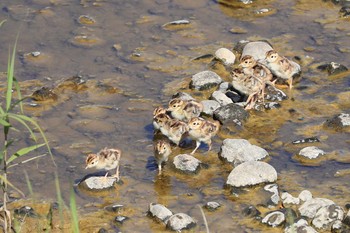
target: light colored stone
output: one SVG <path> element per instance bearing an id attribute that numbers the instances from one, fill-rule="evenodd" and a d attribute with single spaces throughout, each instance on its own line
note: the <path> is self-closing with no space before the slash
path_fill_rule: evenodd
<path id="1" fill-rule="evenodd" d="M 277 173 L 275 169 L 270 165 L 264 162 L 256 161 L 248 161 L 250 162 L 245 162 L 239 165 L 233 169 L 229 175 L 226 183 L 234 187 L 240 187 L 260 184 L 270 182 L 275 182 L 277 179 Z"/>
<path id="2" fill-rule="evenodd" d="M 222 92 L 220 91 L 214 91 L 212 94 L 211 99 L 215 100 L 216 101 L 222 106 L 224 106 L 228 104 L 233 103 L 233 101 Z"/>
<path id="3" fill-rule="evenodd" d="M 274 211 L 268 214 L 262 219 L 262 223 L 266 224 L 270 226 L 275 227 L 281 225 L 285 220 L 285 215 L 280 211 Z"/>
<path id="4" fill-rule="evenodd" d="M 225 139 L 221 147 L 221 150 L 219 154 L 220 157 L 235 165 L 237 165 L 244 162 L 251 161 L 255 161 L 260 160 L 268 156 L 268 152 L 264 149 L 255 145 L 250 144 L 250 142 L 244 139 Z"/>
<path id="5" fill-rule="evenodd" d="M 344 216 L 344 211 L 341 207 L 334 205 L 336 204 L 331 204 L 333 205 L 324 206 L 319 209 L 316 214 L 313 220 L 312 219 L 312 223 L 316 228 L 326 230 L 331 230 L 331 227 L 333 223 L 337 220 L 343 220 Z"/>
<path id="6" fill-rule="evenodd" d="M 206 206 L 205 206 L 208 210 L 213 211 L 217 209 L 221 206 L 218 202 L 207 202 Z"/>
<path id="7" fill-rule="evenodd" d="M 267 52 L 273 49 L 267 42 L 259 41 L 255 41 L 257 42 L 250 42 L 246 44 L 242 52 L 242 56 L 241 57 L 248 55 L 253 56 L 255 60 L 260 60 L 260 61 L 264 60 L 266 56 L 266 52 Z"/>
<path id="8" fill-rule="evenodd" d="M 318 210 L 323 207 L 326 206 L 330 205 L 335 204 L 333 201 L 325 198 L 314 198 L 309 200 L 308 200 L 299 207 L 299 211 L 302 216 L 305 216 L 309 218 L 314 218 Z"/>
<path id="9" fill-rule="evenodd" d="M 208 115 L 212 116 L 214 111 L 218 108 L 220 107 L 220 105 L 217 101 L 213 100 L 204 100 L 200 102 L 203 104 L 203 113 Z"/>
<path id="10" fill-rule="evenodd" d="M 264 190 L 265 190 L 273 194 L 270 198 L 270 199 L 274 205 L 277 205 L 278 204 L 280 200 L 278 186 L 277 184 L 266 184 L 268 185 L 264 186 Z"/>
<path id="11" fill-rule="evenodd" d="M 235 63 L 235 58 L 236 58 L 233 52 L 226 48 L 219 48 L 215 53 L 215 57 L 226 65 L 230 65 Z"/>
<path id="12" fill-rule="evenodd" d="M 201 161 L 190 155 L 186 154 L 181 154 L 174 157 L 173 165 L 174 163 L 175 167 L 175 168 L 180 170 L 184 172 L 196 172 L 198 169 L 201 163 Z"/>
<path id="13" fill-rule="evenodd" d="M 287 192 L 283 192 L 281 196 L 282 201 L 284 205 L 290 204 L 295 205 L 299 205 L 300 201 L 300 199 L 292 196 L 292 195 Z"/>
<path id="14" fill-rule="evenodd" d="M 286 228 L 285 227 L 284 233 L 318 233 L 315 229 L 308 225 L 308 223 L 305 219 L 301 219 L 297 222 Z"/>
<path id="15" fill-rule="evenodd" d="M 154 203 L 151 203 L 149 206 L 149 213 L 150 213 L 152 217 L 154 217 L 159 220 L 165 222 L 170 218 L 173 214 L 170 210 L 163 205 Z"/>
<path id="16" fill-rule="evenodd" d="M 106 178 L 103 176 L 93 176 L 84 180 L 81 184 L 85 184 L 88 189 L 95 190 L 99 190 L 108 189 L 114 187 L 114 183 L 116 180 L 116 178 L 112 177 L 106 177 Z"/>
<path id="17" fill-rule="evenodd" d="M 180 232 L 180 231 L 185 229 L 189 229 L 195 226 L 196 224 L 196 222 L 188 215 L 184 213 L 178 213 L 173 215 L 168 219 L 167 223 L 167 227 L 172 230 Z"/>
<path id="18" fill-rule="evenodd" d="M 192 80 L 190 86 L 192 88 L 198 90 L 205 90 L 218 85 L 222 82 L 222 78 L 214 72 L 212 71 L 202 71 L 192 76 Z"/>
<path id="19" fill-rule="evenodd" d="M 317 147 L 313 146 L 308 146 L 310 147 L 306 147 L 300 150 L 299 155 L 300 155 L 309 159 L 314 159 L 320 156 L 325 155 L 325 152 Z"/>
<path id="20" fill-rule="evenodd" d="M 304 202 L 309 200 L 313 198 L 312 193 L 308 190 L 304 190 L 302 191 L 301 191 L 298 197 L 300 200 Z"/>

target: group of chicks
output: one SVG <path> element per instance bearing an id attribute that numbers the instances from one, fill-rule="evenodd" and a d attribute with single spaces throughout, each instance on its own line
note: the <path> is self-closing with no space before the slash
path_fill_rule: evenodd
<path id="1" fill-rule="evenodd" d="M 189 137 L 196 142 L 196 147 L 190 154 L 194 154 L 202 142 L 206 143 L 209 147 L 208 152 L 211 148 L 212 143 L 211 138 L 216 135 L 220 127 L 220 123 L 217 121 L 212 121 L 199 117 L 203 109 L 203 105 L 195 100 L 187 100 L 179 98 L 174 98 L 168 103 L 168 108 L 158 107 L 153 111 L 153 123 L 154 129 L 168 138 L 168 140 L 177 146 L 179 146 L 182 139 Z M 155 143 L 154 151 L 155 149 L 155 158 L 158 165 L 159 173 L 161 175 L 162 163 L 167 161 L 169 156 L 171 153 L 171 146 L 169 142 L 165 140 L 160 140 Z"/>
<path id="2" fill-rule="evenodd" d="M 243 56 L 240 60 L 239 67 L 232 70 L 231 75 L 236 88 L 238 86 L 240 90 L 244 94 L 248 96 L 245 108 L 250 109 L 254 107 L 255 103 L 259 100 L 264 102 L 265 94 L 265 89 L 266 85 L 274 86 L 277 79 L 288 82 L 289 89 L 292 89 L 293 83 L 293 75 L 300 73 L 300 66 L 295 62 L 290 60 L 285 57 L 281 56 L 274 50 L 266 51 L 265 59 L 259 61 L 255 60 L 253 56 L 247 55 Z"/>
<path id="3" fill-rule="evenodd" d="M 195 100 L 189 100 L 178 98 L 174 98 L 169 103 L 167 108 L 157 107 L 153 113 L 153 125 L 156 131 L 159 131 L 170 140 L 160 140 L 156 142 L 154 147 L 156 160 L 160 175 L 162 168 L 162 163 L 167 161 L 172 151 L 169 141 L 179 147 L 181 140 L 188 136 L 196 142 L 196 147 L 190 154 L 194 154 L 202 142 L 206 143 L 209 147 L 208 152 L 211 148 L 211 138 L 216 135 L 220 127 L 219 121 L 210 121 L 203 118 L 199 117 L 203 109 L 203 105 Z M 248 96 L 245 109 L 250 109 L 254 107 L 255 103 L 260 100 L 264 102 L 265 87 L 268 85 L 274 86 L 277 79 L 281 79 L 287 82 L 290 89 L 292 88 L 293 78 L 294 75 L 300 73 L 300 66 L 296 63 L 280 55 L 274 50 L 266 51 L 265 60 L 259 61 L 255 60 L 253 56 L 247 55 L 243 56 L 240 60 L 239 67 L 232 70 L 231 75 L 235 87 L 239 86 L 240 91 Z M 111 177 L 119 181 L 119 167 L 121 152 L 119 149 L 110 149 L 104 148 L 96 154 L 89 154 L 86 159 L 86 168 L 92 168 L 108 170 L 116 169 L 115 174 Z M 108 171 L 105 176 L 107 178 Z"/>

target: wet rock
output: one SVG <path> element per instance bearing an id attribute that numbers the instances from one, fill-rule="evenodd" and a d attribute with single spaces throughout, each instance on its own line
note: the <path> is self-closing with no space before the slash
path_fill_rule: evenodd
<path id="1" fill-rule="evenodd" d="M 269 213 L 262 219 L 262 223 L 266 224 L 270 226 L 275 227 L 280 225 L 284 223 L 285 221 L 285 214 L 280 211 L 274 211 Z"/>
<path id="2" fill-rule="evenodd" d="M 228 104 L 233 103 L 233 101 L 222 92 L 218 91 L 214 91 L 211 96 L 211 99 L 216 101 L 222 106 L 224 106 Z"/>
<path id="3" fill-rule="evenodd" d="M 219 60 L 224 64 L 226 65 L 230 65 L 235 63 L 235 58 L 236 58 L 232 51 L 226 48 L 219 48 L 215 53 L 215 58 Z"/>
<path id="4" fill-rule="evenodd" d="M 194 227 L 196 224 L 196 222 L 188 215 L 184 213 L 178 213 L 176 214 L 171 216 L 167 222 L 167 228 L 171 229 L 171 230 L 180 232 L 180 231 Z"/>
<path id="5" fill-rule="evenodd" d="M 227 97 L 231 99 L 233 103 L 243 102 L 241 101 L 243 101 L 243 97 L 236 92 L 234 91 L 227 91 L 225 94 Z"/>
<path id="6" fill-rule="evenodd" d="M 342 223 L 343 222 L 339 220 L 335 220 L 337 221 L 334 221 L 331 227 L 331 232 L 334 233 L 346 233 L 350 232 L 350 228 Z"/>
<path id="7" fill-rule="evenodd" d="M 280 200 L 278 186 L 277 184 L 269 184 L 265 186 L 264 185 L 264 190 L 269 192 L 273 194 L 270 198 L 270 202 L 274 205 L 277 206 Z M 269 203 L 268 204 L 269 206 Z"/>
<path id="8" fill-rule="evenodd" d="M 264 108 L 268 110 L 272 109 L 276 109 L 281 107 L 281 104 L 277 102 L 268 102 L 264 104 Z"/>
<path id="9" fill-rule="evenodd" d="M 103 44 L 104 42 L 102 39 L 93 34 L 89 33 L 84 33 L 75 36 L 68 41 L 73 45 L 77 47 L 86 48 L 90 48 Z"/>
<path id="10" fill-rule="evenodd" d="M 317 212 L 313 220 L 312 219 L 312 223 L 316 228 L 325 230 L 326 229 L 330 230 L 333 223 L 337 220 L 343 220 L 344 216 L 344 212 L 342 208 L 333 204 L 330 205 L 321 207 Z"/>
<path id="11" fill-rule="evenodd" d="M 32 207 L 28 206 L 23 206 L 23 207 L 15 209 L 14 212 L 15 215 L 23 217 L 38 217 L 38 215 Z"/>
<path id="12" fill-rule="evenodd" d="M 248 161 L 250 162 L 245 162 L 239 165 L 232 170 L 228 177 L 226 184 L 235 187 L 240 187 L 260 184 L 262 183 L 275 182 L 277 179 L 277 173 L 275 169 L 270 165 L 264 162 L 256 161 Z"/>
<path id="13" fill-rule="evenodd" d="M 180 19 L 182 20 L 177 20 L 166 23 L 162 25 L 162 27 L 167 28 L 173 26 L 186 25 L 190 24 L 190 21 L 185 19 Z"/>
<path id="14" fill-rule="evenodd" d="M 344 113 L 340 113 L 342 114 L 339 114 L 330 119 L 326 120 L 326 121 L 324 124 L 326 127 L 335 129 L 336 130 L 340 130 L 342 129 L 350 126 L 350 114 Z"/>
<path id="15" fill-rule="evenodd" d="M 200 102 L 203 104 L 203 113 L 207 115 L 212 116 L 214 111 L 218 108 L 220 107 L 220 105 L 217 101 L 213 100 L 204 100 Z"/>
<path id="16" fill-rule="evenodd" d="M 222 144 L 221 149 L 219 153 L 219 157 L 235 165 L 241 164 L 241 163 L 249 161 L 255 161 L 260 160 L 264 158 L 269 155 L 267 151 L 264 149 L 255 145 L 250 144 L 250 142 L 244 139 L 225 139 Z"/>
<path id="17" fill-rule="evenodd" d="M 243 214 L 246 216 L 251 217 L 256 219 L 260 218 L 261 212 L 254 206 L 251 205 L 246 207 L 243 210 Z"/>
<path id="18" fill-rule="evenodd" d="M 300 199 L 292 196 L 292 195 L 287 192 L 283 192 L 281 195 L 281 198 L 284 205 L 299 205 L 300 203 Z"/>
<path id="19" fill-rule="evenodd" d="M 166 222 L 173 214 L 170 210 L 163 205 L 159 204 L 151 203 L 149 206 L 149 213 L 151 216 L 152 217 L 156 218 L 156 220 L 161 221 L 166 223 Z"/>
<path id="20" fill-rule="evenodd" d="M 253 56 L 255 60 L 264 60 L 266 56 L 266 52 L 267 52 L 273 49 L 269 43 L 262 41 L 258 41 L 254 42 L 250 42 L 245 45 L 243 50 L 242 53 L 241 57 L 248 55 Z"/>
<path id="21" fill-rule="evenodd" d="M 186 100 L 195 100 L 190 94 L 183 92 L 178 92 L 172 96 L 172 99 L 179 98 L 177 99 Z"/>
<path id="22" fill-rule="evenodd" d="M 301 191 L 298 197 L 301 201 L 305 202 L 312 199 L 313 197 L 311 192 L 307 190 L 302 190 L 304 191 Z"/>
<path id="23" fill-rule="evenodd" d="M 320 142 L 320 140 L 316 137 L 310 137 L 308 138 L 300 139 L 292 141 L 292 144 L 296 144 L 307 143 L 311 143 Z"/>
<path id="24" fill-rule="evenodd" d="M 88 88 L 86 84 L 86 80 L 81 76 L 79 75 L 75 75 L 77 76 L 70 77 L 64 80 L 57 85 L 57 89 L 64 91 L 68 89 L 75 91 L 80 91 L 85 90 Z"/>
<path id="25" fill-rule="evenodd" d="M 113 177 L 109 177 L 105 178 L 104 176 L 91 176 L 83 181 L 78 185 L 83 186 L 90 190 L 101 190 L 113 188 L 116 180 L 117 179 Z"/>
<path id="26" fill-rule="evenodd" d="M 129 217 L 125 216 L 116 216 L 114 220 L 117 224 L 122 224 L 127 220 L 129 220 Z"/>
<path id="27" fill-rule="evenodd" d="M 104 209 L 110 212 L 119 212 L 124 206 L 121 204 L 115 204 L 111 205 L 104 207 Z"/>
<path id="28" fill-rule="evenodd" d="M 249 116 L 249 114 L 243 107 L 233 103 L 218 108 L 218 109 L 215 110 L 213 115 L 214 117 L 214 119 L 218 120 L 223 124 L 225 124 L 231 122 L 236 123 L 234 124 L 242 125 L 242 122 L 248 118 Z"/>
<path id="29" fill-rule="evenodd" d="M 333 62 L 332 62 L 328 64 L 324 64 L 317 67 L 319 69 L 325 71 L 327 71 L 329 75 L 334 75 L 339 74 L 348 70 L 348 68 L 341 64 Z"/>
<path id="30" fill-rule="evenodd" d="M 221 77 L 215 73 L 211 71 L 202 71 L 192 76 L 192 79 L 190 84 L 190 88 L 198 90 L 205 90 L 215 86 L 219 85 L 222 81 Z"/>
<path id="31" fill-rule="evenodd" d="M 57 94 L 53 91 L 53 89 L 46 87 L 42 87 L 41 89 L 34 91 L 32 95 L 30 96 L 33 100 L 38 101 L 45 101 L 49 100 L 56 101 L 58 98 Z"/>
<path id="32" fill-rule="evenodd" d="M 314 159 L 319 157 L 320 156 L 325 155 L 325 152 L 317 147 L 313 146 L 308 146 L 310 147 L 306 147 L 300 150 L 299 155 L 300 155 L 309 159 Z"/>
<path id="33" fill-rule="evenodd" d="M 339 14 L 341 18 L 346 18 L 350 17 L 350 7 L 348 6 L 344 6 L 340 9 Z"/>
<path id="34" fill-rule="evenodd" d="M 304 219 L 300 219 L 295 223 L 286 228 L 285 229 L 284 233 L 318 233 L 315 229 L 308 225 L 308 222 Z"/>
<path id="35" fill-rule="evenodd" d="M 205 208 L 209 210 L 210 211 L 214 211 L 218 209 L 221 205 L 217 202 L 207 202 L 205 206 Z"/>
<path id="36" fill-rule="evenodd" d="M 104 228 L 100 228 L 98 232 L 99 233 L 108 233 L 108 231 Z"/>
<path id="37" fill-rule="evenodd" d="M 325 206 L 328 206 L 336 203 L 332 202 L 334 201 L 324 198 L 314 198 L 309 200 L 308 200 L 299 207 L 299 211 L 301 215 L 310 218 L 314 218 L 316 214 L 319 209 Z"/>
<path id="38" fill-rule="evenodd" d="M 95 24 L 96 22 L 96 20 L 92 17 L 88 15 L 81 15 L 80 17 L 79 15 L 78 22 L 83 25 L 88 25 L 90 26 Z"/>
<path id="39" fill-rule="evenodd" d="M 347 214 L 344 219 L 343 222 L 345 224 L 348 226 L 350 226 L 350 210 L 348 210 Z"/>
<path id="40" fill-rule="evenodd" d="M 284 92 L 270 85 L 269 85 L 265 88 L 266 96 L 266 100 L 271 101 L 276 101 L 280 102 L 287 99 L 288 97 Z"/>
<path id="41" fill-rule="evenodd" d="M 175 167 L 175 168 L 181 171 L 188 173 L 193 173 L 197 172 L 200 167 L 201 161 L 190 155 L 185 154 L 181 154 L 174 157 L 173 165 L 174 163 Z"/>

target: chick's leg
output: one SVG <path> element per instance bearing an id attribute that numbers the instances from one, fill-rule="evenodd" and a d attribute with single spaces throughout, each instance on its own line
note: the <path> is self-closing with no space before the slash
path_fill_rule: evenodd
<path id="1" fill-rule="evenodd" d="M 201 143 L 200 141 L 196 141 L 196 147 L 191 153 L 192 156 L 199 147 Z"/>

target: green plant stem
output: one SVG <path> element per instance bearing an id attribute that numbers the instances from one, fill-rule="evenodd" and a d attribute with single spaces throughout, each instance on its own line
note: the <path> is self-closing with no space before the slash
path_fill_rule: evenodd
<path id="1" fill-rule="evenodd" d="M 7 149 L 4 150 L 3 159 L 3 168 L 4 176 L 3 189 L 3 200 L 4 218 L 4 232 L 7 233 L 8 227 L 8 221 L 11 221 L 11 219 L 7 219 L 7 192 L 8 186 L 6 180 L 7 182 Z M 4 140 L 5 148 L 7 148 L 8 134 L 7 135 L 8 131 L 6 133 L 6 128 L 5 126 L 5 131 Z M 8 119 L 7 120 L 8 122 Z"/>

